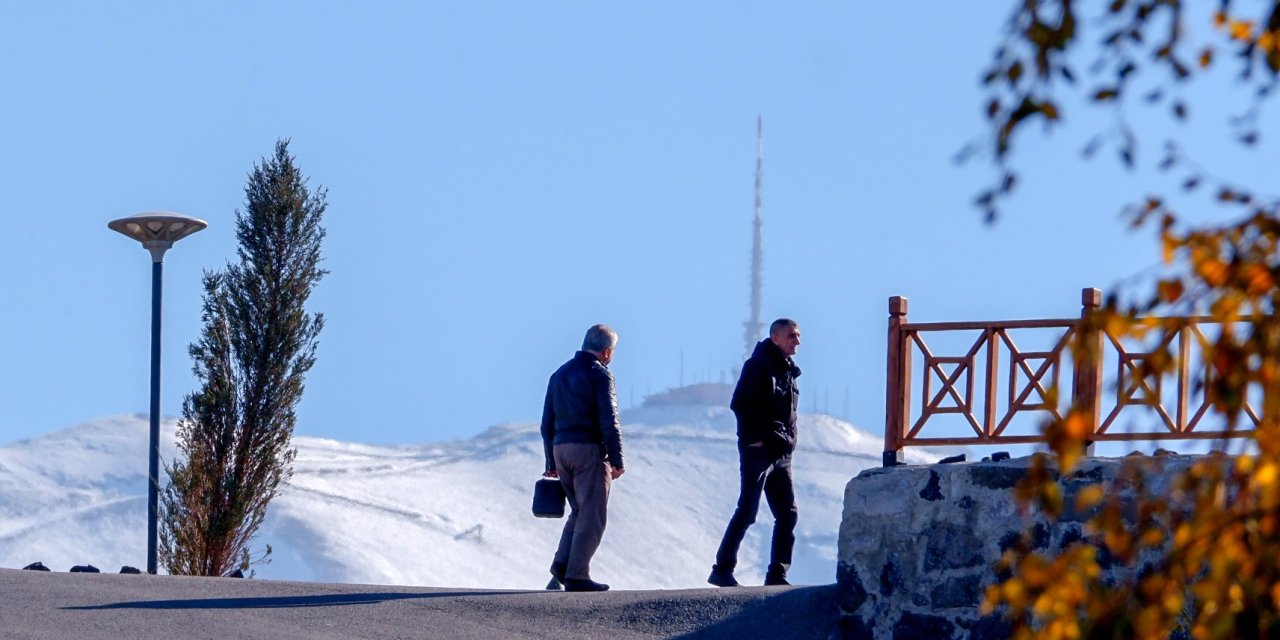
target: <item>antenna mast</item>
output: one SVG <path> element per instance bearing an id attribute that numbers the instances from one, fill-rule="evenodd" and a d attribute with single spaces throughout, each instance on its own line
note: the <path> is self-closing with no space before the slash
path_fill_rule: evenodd
<path id="1" fill-rule="evenodd" d="M 752 256 L 750 282 L 751 289 L 750 300 L 750 318 L 744 323 L 745 359 L 750 357 L 763 331 L 763 325 L 760 318 L 763 278 L 763 254 L 762 231 L 762 199 L 761 195 L 763 168 L 763 133 L 762 116 L 757 117 L 757 160 L 754 185 L 755 189 Z"/>

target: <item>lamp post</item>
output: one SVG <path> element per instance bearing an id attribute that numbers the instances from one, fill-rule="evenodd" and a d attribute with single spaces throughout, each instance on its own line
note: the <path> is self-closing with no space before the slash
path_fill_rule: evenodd
<path id="1" fill-rule="evenodd" d="M 148 212 L 108 222 L 109 228 L 140 242 L 150 253 L 152 260 L 151 368 L 150 391 L 150 423 L 148 509 L 148 540 L 147 573 L 157 574 L 157 550 L 159 457 L 161 314 L 163 259 L 165 252 L 179 240 L 206 228 L 207 222 L 196 218 L 169 212 Z"/>

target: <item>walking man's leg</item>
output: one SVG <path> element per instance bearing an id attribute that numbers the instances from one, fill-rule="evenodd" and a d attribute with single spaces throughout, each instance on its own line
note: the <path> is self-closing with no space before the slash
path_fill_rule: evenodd
<path id="1" fill-rule="evenodd" d="M 590 580 L 590 562 L 599 546 L 607 521 L 607 503 L 612 479 L 600 445 L 577 443 L 556 445 L 553 452 L 558 472 L 572 510 L 562 532 L 560 543 L 553 561 L 552 572 L 562 578 L 566 590 L 606 590 L 607 586 Z"/>
<path id="2" fill-rule="evenodd" d="M 747 530 L 755 521 L 765 480 L 765 473 L 768 468 L 768 462 L 763 451 L 756 448 L 747 447 L 740 449 L 740 493 L 736 509 L 728 524 L 716 556 L 716 563 L 707 582 L 717 586 L 738 586 L 737 582 L 733 575 L 736 565 L 739 548 Z"/>
<path id="3" fill-rule="evenodd" d="M 795 538 L 794 532 L 798 519 L 798 512 L 795 501 L 792 478 L 790 456 L 776 462 L 767 475 L 764 485 L 764 494 L 775 520 L 771 546 L 770 562 L 765 581 L 765 585 L 787 585 L 786 574 L 792 561 L 792 555 Z"/>
<path id="4" fill-rule="evenodd" d="M 551 568 L 551 572 L 558 582 L 563 583 L 573 542 L 573 537 L 579 513 L 578 501 L 575 490 L 575 470 L 562 455 L 562 444 L 553 448 L 553 454 L 559 479 L 565 492 L 570 512 L 565 522 L 557 549 L 554 556 Z"/>
<path id="5" fill-rule="evenodd" d="M 590 580 L 590 562 L 600 544 L 607 522 L 607 505 L 611 480 L 608 470 L 608 464 L 604 461 L 598 445 L 576 445 L 579 450 L 575 455 L 579 467 L 575 475 L 575 494 L 578 500 L 578 510 L 572 538 L 572 543 L 567 560 L 566 578 L 578 580 Z"/>

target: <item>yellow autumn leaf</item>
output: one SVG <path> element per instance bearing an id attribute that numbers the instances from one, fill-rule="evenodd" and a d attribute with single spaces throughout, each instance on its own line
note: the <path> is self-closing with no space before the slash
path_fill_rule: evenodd
<path id="1" fill-rule="evenodd" d="M 1230 34 L 1233 39 L 1243 41 L 1251 40 L 1253 25 L 1251 21 L 1245 20 L 1233 20 L 1230 24 Z"/>
<path id="2" fill-rule="evenodd" d="M 1126 334 L 1130 325 L 1126 319 L 1117 315 L 1109 315 L 1105 321 L 1104 331 L 1107 335 L 1116 336 L 1121 336 Z"/>
<path id="3" fill-rule="evenodd" d="M 1227 281 L 1228 267 L 1225 263 L 1215 258 L 1209 258 L 1197 265 L 1197 272 L 1205 282 L 1211 286 L 1218 287 L 1222 286 Z"/>
<path id="4" fill-rule="evenodd" d="M 1232 584 L 1229 589 L 1230 606 L 1233 612 L 1239 612 L 1243 610 L 1243 604 L 1244 594 L 1242 589 L 1239 584 Z"/>
<path id="5" fill-rule="evenodd" d="M 1242 473 L 1248 473 L 1254 467 L 1254 459 L 1249 456 L 1240 456 L 1235 461 L 1236 470 Z"/>
<path id="6" fill-rule="evenodd" d="M 1177 528 L 1174 537 L 1174 546 L 1178 548 L 1185 547 L 1192 539 L 1193 534 L 1192 527 L 1188 524 L 1184 523 Z"/>
<path id="7" fill-rule="evenodd" d="M 1081 511 L 1087 510 L 1097 504 L 1102 499 L 1103 491 L 1101 486 L 1097 485 L 1091 485 L 1081 490 L 1077 495 L 1076 500 L 1076 508 Z"/>
<path id="8" fill-rule="evenodd" d="M 1269 461 L 1262 464 L 1257 470 L 1253 477 L 1254 485 L 1260 487 L 1269 486 L 1275 483 L 1278 475 L 1277 465 L 1273 462 Z"/>
<path id="9" fill-rule="evenodd" d="M 1076 441 L 1082 441 L 1091 433 L 1091 425 L 1083 412 L 1077 411 L 1073 411 L 1064 419 L 1063 424 L 1064 434 L 1069 438 Z"/>
<path id="10" fill-rule="evenodd" d="M 1153 548 L 1162 544 L 1165 540 L 1166 536 L 1164 531 L 1159 529 L 1148 529 L 1141 535 L 1141 545 L 1145 547 Z"/>
<path id="11" fill-rule="evenodd" d="M 1250 294 L 1255 295 L 1262 295 L 1271 289 L 1274 284 L 1270 272 L 1263 265 L 1255 264 L 1248 269 L 1248 289 Z"/>

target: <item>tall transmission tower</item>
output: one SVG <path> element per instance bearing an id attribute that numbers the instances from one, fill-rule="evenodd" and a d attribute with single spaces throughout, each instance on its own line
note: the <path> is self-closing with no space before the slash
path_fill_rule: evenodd
<path id="1" fill-rule="evenodd" d="M 761 193 L 763 169 L 763 133 L 762 116 L 757 117 L 757 160 L 754 185 L 755 191 L 752 255 L 750 281 L 750 317 L 744 324 L 745 359 L 750 357 L 763 332 L 763 324 L 760 317 L 763 281 L 762 203 Z"/>

